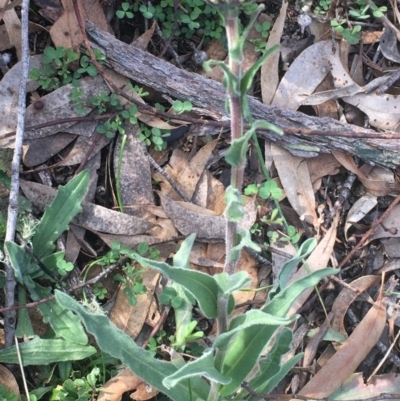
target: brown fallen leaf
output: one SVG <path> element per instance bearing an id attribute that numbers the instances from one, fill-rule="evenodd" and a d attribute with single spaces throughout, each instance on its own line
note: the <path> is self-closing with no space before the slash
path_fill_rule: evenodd
<path id="1" fill-rule="evenodd" d="M 154 290 L 159 279 L 160 274 L 154 270 L 148 269 L 142 274 L 143 284 L 147 289 L 145 294 L 136 296 L 137 300 L 137 304 L 133 306 L 130 304 L 124 290 L 125 287 L 121 286 L 117 295 L 116 301 L 110 314 L 110 320 L 120 329 L 130 336 L 131 338 L 136 339 L 136 338 L 142 329 L 142 327 L 146 320 L 150 306 L 152 302 Z"/>
<path id="2" fill-rule="evenodd" d="M 352 303 L 358 296 L 359 294 L 347 288 L 343 288 L 339 294 L 336 298 L 332 306 L 333 319 L 331 321 L 331 328 L 339 332 L 347 337 L 347 333 L 344 327 L 344 318 L 346 314 L 348 309 Z M 352 288 L 356 288 L 361 292 L 363 292 L 379 281 L 379 276 L 374 276 L 370 275 L 361 277 L 351 282 Z"/>
<path id="3" fill-rule="evenodd" d="M 1 365 L 0 366 L 0 384 L 4 385 L 7 389 L 9 391 L 16 395 L 18 398 L 18 400 L 21 400 L 19 389 L 19 387 L 16 380 L 14 376 L 5 366 Z"/>
<path id="4" fill-rule="evenodd" d="M 121 401 L 122 396 L 125 392 L 130 391 L 137 389 L 140 384 L 144 381 L 135 375 L 127 368 L 126 368 L 116 376 L 105 383 L 102 390 L 99 395 L 97 399 L 99 401 Z"/>
<path id="5" fill-rule="evenodd" d="M 336 390 L 341 386 L 344 381 L 350 377 L 350 376 L 365 358 L 378 341 L 386 323 L 386 311 L 381 298 L 379 298 L 350 336 L 333 356 L 326 364 L 304 387 L 298 394 L 314 399 L 318 399 L 330 396 Z"/>

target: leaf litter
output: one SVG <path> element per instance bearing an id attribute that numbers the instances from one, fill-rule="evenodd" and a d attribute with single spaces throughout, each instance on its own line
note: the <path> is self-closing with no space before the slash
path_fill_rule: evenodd
<path id="1" fill-rule="evenodd" d="M 223 214 L 225 189 L 222 175 L 216 178 L 216 171 L 208 168 L 210 157 L 219 151 L 224 138 L 212 140 L 202 138 L 191 154 L 177 147 L 169 153 L 154 152 L 173 184 L 151 166 L 144 147 L 138 140 L 139 125 L 132 125 L 119 171 L 117 167 L 121 140 L 114 145 L 113 170 L 109 169 L 109 176 L 99 169 L 101 152 L 111 152 L 110 141 L 103 136 L 94 146 L 96 121 L 59 124 L 27 132 L 23 164 L 31 169 L 53 160 L 55 154 L 60 155 L 54 175 L 67 174 L 65 168 L 92 159 L 91 177 L 95 190 L 98 183 L 105 187 L 120 173 L 123 212 L 117 211 L 115 201 L 100 205 L 93 194 L 83 204 L 83 211 L 74 221 L 68 234 L 69 258 L 75 262 L 85 240 L 86 229 L 110 247 L 115 240 L 132 247 L 144 242 L 157 245 L 160 241 L 171 240 L 171 247 L 160 248 L 164 260 L 176 252 L 179 237 L 197 233 L 198 241 L 191 256 L 192 268 L 214 273 L 222 271 L 224 256 L 225 219 Z M 308 235 L 307 230 L 312 230 L 319 242 L 304 264 L 294 273 L 293 279 L 306 276 L 311 271 L 337 264 L 352 237 L 359 237 L 371 223 L 381 197 L 399 193 L 398 177 L 393 171 L 360 163 L 345 153 L 332 152 L 337 160 L 325 154 L 309 160 L 293 155 L 274 144 L 265 144 L 266 158 L 275 162 L 266 164 L 272 174 L 278 176 L 288 204 L 294 212 L 289 222 L 298 228 L 301 234 Z M 399 122 L 399 97 L 388 93 L 377 95 L 374 91 L 385 79 L 378 78 L 365 85 L 348 71 L 349 46 L 337 44 L 340 50 L 332 53 L 332 40 L 315 40 L 292 61 L 280 80 L 279 51 L 266 60 L 261 71 L 261 90 L 264 103 L 284 109 L 296 110 L 305 105 L 313 105 L 319 118 L 340 113 L 345 102 L 368 117 L 370 125 L 380 129 L 397 130 Z M 391 372 L 373 377 L 368 386 L 364 385 L 362 374 L 354 372 L 378 341 L 386 325 L 386 306 L 374 288 L 380 279 L 376 274 L 346 277 L 351 286 L 333 289 L 333 283 L 327 285 L 336 299 L 328 305 L 333 315 L 323 323 L 320 335 L 312 345 L 307 363 L 318 366 L 323 334 L 328 326 L 348 338 L 342 345 L 335 344 L 336 351 L 298 393 L 311 398 L 358 398 L 363 395 L 373 396 L 383 392 L 399 392 L 398 378 Z M 156 321 L 149 316 L 158 313 L 155 294 L 159 285 L 159 275 L 148 272 L 144 276 L 147 294 L 139 297 L 137 307 L 129 306 L 122 287 L 117 291 L 110 315 L 114 323 L 135 339 L 147 324 L 154 328 Z M 33 102 L 27 109 L 27 126 L 77 116 L 70 98 L 71 88 L 67 85 L 41 98 L 44 108 L 38 110 Z M 19 79 L 19 64 L 15 64 L 0 82 L 0 108 L 6 111 L 0 129 L 1 147 L 12 147 L 16 120 L 16 92 L 6 90 Z M 325 227 L 321 211 L 332 208 L 338 194 L 330 181 L 334 176 L 334 186 L 347 171 L 355 174 L 366 193 L 355 200 L 346 200 L 343 208 L 346 213 L 344 228 L 340 225 L 338 214 L 329 228 Z M 55 15 L 50 33 L 55 46 L 79 45 L 81 41 L 78 24 L 74 16 L 72 2 L 63 3 L 64 11 L 51 10 Z M 40 211 L 54 198 L 56 190 L 34 182 L 21 181 L 21 190 Z M 103 386 L 108 399 L 119 400 L 123 392 L 139 388 L 140 382 L 128 372 L 124 371 Z M 253 229 L 264 215 L 268 216 L 273 206 L 267 202 L 263 205 L 255 196 L 246 199 L 244 228 Z M 370 241 L 399 238 L 399 207 L 395 207 L 371 237 Z M 351 334 L 346 331 L 345 314 L 361 299 L 360 292 L 372 306 Z M 92 22 L 112 33 L 100 3 L 83 1 L 81 7 Z M 382 52 L 386 60 L 398 63 L 397 39 L 387 27 L 380 38 Z M 259 262 L 249 253 L 243 252 L 239 267 L 250 274 L 252 290 L 258 286 Z M 280 14 L 272 28 L 268 47 L 281 41 L 287 18 L 287 3 L 283 2 Z M 81 79 L 82 88 L 87 96 L 109 91 L 102 77 Z M 276 265 L 272 268 L 276 275 L 289 255 L 285 254 L 280 262 L 274 252 L 295 252 L 285 241 L 268 244 Z M 293 304 L 291 314 L 305 308 L 306 320 L 317 322 L 316 312 L 307 308 L 307 300 L 314 289 L 310 289 Z M 176 125 L 155 116 L 141 114 L 138 119 L 153 128 L 173 130 Z M 127 87 L 129 80 L 109 69 L 114 84 L 131 95 Z M 154 29 L 154 25 L 135 43 L 143 49 L 150 45 Z M 253 293 L 237 292 L 236 303 L 250 303 L 254 297 Z M 246 60 L 249 66 L 259 56 L 252 44 L 247 50 Z M 8 32 L 4 33 L 19 51 L 15 34 L 6 23 Z M 306 324 L 297 342 L 306 346 L 308 328 Z M 180 188 L 191 202 L 183 202 L 175 190 L 175 186 Z M 31 56 L 30 65 L 40 66 L 41 56 Z M 255 239 L 263 243 L 267 228 L 260 234 L 255 231 Z M 28 92 L 37 90 L 34 80 L 28 83 Z M 367 248 L 358 260 L 368 263 Z M 154 193 L 154 179 L 159 185 L 160 192 Z M 194 145 L 187 141 L 178 145 L 182 147 Z M 219 170 L 227 170 L 222 162 Z M 268 277 L 271 285 L 276 278 Z M 252 179 L 257 179 L 257 172 L 253 173 Z M 313 305 L 322 314 L 320 306 Z M 139 395 L 137 399 L 147 399 Z"/>

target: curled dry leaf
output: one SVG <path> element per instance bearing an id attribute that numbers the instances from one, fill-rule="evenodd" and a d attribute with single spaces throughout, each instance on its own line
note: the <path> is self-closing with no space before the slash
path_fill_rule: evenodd
<path id="1" fill-rule="evenodd" d="M 347 214 L 344 232 L 346 240 L 348 240 L 347 234 L 349 229 L 352 225 L 352 224 L 356 223 L 364 218 L 368 212 L 369 212 L 377 205 L 378 201 L 376 196 L 367 193 L 367 194 L 358 199 L 353 205 Z"/>
<path id="2" fill-rule="evenodd" d="M 386 168 L 379 166 L 372 166 L 365 164 L 360 169 L 361 172 L 365 174 L 366 178 L 360 177 L 359 178 L 362 183 L 369 193 L 376 196 L 384 196 L 388 195 L 392 193 L 400 193 L 400 183 L 396 180 L 392 171 Z"/>
<path id="3" fill-rule="evenodd" d="M 380 298 L 379 298 L 350 336 L 333 356 L 304 387 L 299 393 L 300 395 L 315 399 L 327 397 L 340 387 L 350 376 L 369 353 L 379 339 L 385 326 L 386 320 L 386 310 Z"/>
<path id="4" fill-rule="evenodd" d="M 370 239 L 370 240 L 382 238 L 400 238 L 400 230 L 398 229 L 400 226 L 400 205 L 396 205 L 389 214 L 383 221 L 375 230 Z"/>
<path id="5" fill-rule="evenodd" d="M 124 393 L 128 391 L 132 391 L 136 389 L 144 381 L 135 375 L 127 368 L 126 368 L 116 376 L 105 383 L 102 390 L 99 395 L 97 399 L 99 401 L 120 401 Z"/>
<path id="6" fill-rule="evenodd" d="M 314 192 L 311 181 L 307 163 L 305 159 L 293 155 L 287 151 L 273 144 L 271 148 L 276 168 L 284 190 L 290 203 L 300 217 L 304 217 L 307 222 L 317 228 L 319 224 L 315 209 L 316 209 Z"/>

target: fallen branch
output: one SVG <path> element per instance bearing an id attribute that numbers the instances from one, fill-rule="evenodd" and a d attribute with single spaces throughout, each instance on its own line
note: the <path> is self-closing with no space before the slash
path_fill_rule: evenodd
<path id="1" fill-rule="evenodd" d="M 307 157 L 312 157 L 320 153 L 329 153 L 333 150 L 345 152 L 367 161 L 393 168 L 400 164 L 400 134 L 384 132 L 382 138 L 376 139 L 365 138 L 360 141 L 360 137 L 376 136 L 376 131 L 342 123 L 334 119 L 309 116 L 299 112 L 281 109 L 263 104 L 251 96 L 249 100 L 254 119 L 265 120 L 282 128 L 287 135 L 280 136 L 270 131 L 264 132 L 258 134 L 277 143 L 295 155 Z M 87 20 L 86 25 L 88 36 L 94 47 L 99 47 L 107 56 L 107 64 L 117 72 L 131 79 L 177 99 L 191 101 L 194 105 L 211 111 L 220 117 L 213 117 L 225 122 L 228 118 L 228 114 L 225 109 L 225 89 L 220 83 L 197 74 L 182 70 L 167 62 L 154 56 L 147 52 L 124 43 L 102 30 Z M 399 139 L 386 139 L 395 137 L 399 134 Z"/>

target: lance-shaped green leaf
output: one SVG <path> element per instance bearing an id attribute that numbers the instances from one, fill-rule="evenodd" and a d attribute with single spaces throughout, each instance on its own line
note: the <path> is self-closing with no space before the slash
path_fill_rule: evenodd
<path id="1" fill-rule="evenodd" d="M 85 346 L 70 342 L 63 339 L 42 339 L 36 336 L 33 340 L 25 342 L 19 344 L 19 348 L 22 359 L 23 366 L 36 365 L 47 365 L 51 363 L 55 363 L 61 361 L 71 361 L 84 359 L 96 353 L 97 352 L 95 348 L 91 346 Z M 13 346 L 6 349 L 0 350 L 0 362 L 2 363 L 19 364 L 16 346 Z"/>
<path id="2" fill-rule="evenodd" d="M 180 382 L 174 388 L 168 389 L 162 383 L 163 379 L 173 374 L 178 370 L 172 363 L 154 359 L 150 352 L 140 347 L 126 334 L 114 326 L 106 316 L 91 313 L 71 297 L 56 290 L 55 294 L 57 301 L 65 308 L 70 309 L 79 315 L 82 319 L 88 331 L 94 335 L 98 345 L 101 349 L 114 357 L 120 359 L 130 370 L 147 383 L 164 393 L 175 401 L 184 401 L 208 398 L 209 388 L 208 384 L 202 379 L 198 377 L 190 379 L 190 384 Z"/>
<path id="3" fill-rule="evenodd" d="M 262 251 L 259 245 L 252 241 L 251 237 L 250 232 L 249 230 L 241 230 L 237 233 L 240 238 L 238 245 L 234 246 L 231 250 L 228 256 L 228 261 L 234 260 L 238 260 L 240 256 L 241 251 L 245 246 L 257 252 L 258 252 Z"/>
<path id="4" fill-rule="evenodd" d="M 302 278 L 292 283 L 278 294 L 262 308 L 264 312 L 279 316 L 284 316 L 289 311 L 290 307 L 296 298 L 300 296 L 305 289 L 313 286 L 317 284 L 321 279 L 330 275 L 336 275 L 340 270 L 331 268 L 326 268 L 314 272 L 309 275 Z"/>
<path id="5" fill-rule="evenodd" d="M 14 270 L 15 277 L 18 282 L 23 285 L 24 283 L 24 276 L 29 270 L 32 260 L 30 256 L 24 251 L 23 247 L 19 246 L 15 242 L 6 241 L 5 244 L 6 249 L 9 256 L 11 265 Z"/>
<path id="6" fill-rule="evenodd" d="M 16 336 L 22 338 L 22 337 L 26 338 L 33 337 L 34 333 L 29 314 L 27 308 L 22 308 L 18 310 L 18 318 L 17 325 L 15 333 Z M 19 305 L 24 305 L 28 303 L 26 290 L 24 286 L 18 284 L 18 299 Z"/>
<path id="7" fill-rule="evenodd" d="M 226 203 L 226 207 L 224 213 L 228 221 L 233 222 L 238 222 L 243 219 L 244 213 L 243 204 L 241 194 L 239 190 L 235 188 L 230 185 L 226 188 L 225 199 Z"/>
<path id="8" fill-rule="evenodd" d="M 210 380 L 214 381 L 218 383 L 227 384 L 230 382 L 230 378 L 223 375 L 215 368 L 213 350 L 209 349 L 210 350 L 205 351 L 201 357 L 192 362 L 188 363 L 173 374 L 167 377 L 163 380 L 163 384 L 168 388 L 174 387 L 183 380 L 203 376 Z"/>
<path id="9" fill-rule="evenodd" d="M 67 310 L 54 299 L 50 301 L 37 306 L 42 315 L 44 322 L 50 324 L 57 337 L 61 337 L 73 343 L 84 345 L 88 343 L 88 338 L 82 325 L 81 319 L 69 310 Z M 33 286 L 35 287 L 29 289 L 33 300 L 38 301 L 51 295 L 50 289 L 37 285 Z"/>
<path id="10" fill-rule="evenodd" d="M 197 271 L 170 266 L 166 263 L 144 258 L 139 255 L 135 254 L 134 258 L 143 266 L 158 270 L 168 278 L 179 284 L 192 294 L 196 299 L 200 308 L 206 317 L 211 318 L 217 317 L 217 304 L 218 286 L 215 280 L 212 276 Z"/>
<path id="11" fill-rule="evenodd" d="M 218 285 L 220 290 L 220 294 L 224 295 L 228 295 L 236 291 L 249 286 L 251 282 L 247 272 L 241 271 L 231 275 L 227 273 L 223 273 L 217 274 L 213 276 L 216 281 Z"/>
<path id="12" fill-rule="evenodd" d="M 248 383 L 252 389 L 259 388 L 265 384 L 268 380 L 279 374 L 281 370 L 281 358 L 284 354 L 290 350 L 290 347 L 293 336 L 292 331 L 288 328 L 285 327 L 276 337 L 275 342 L 273 346 L 269 351 L 265 358 L 261 359 L 259 363 L 259 371 L 255 377 Z M 263 388 L 262 392 L 265 393 L 265 389 Z"/>
<path id="13" fill-rule="evenodd" d="M 224 81 L 224 85 L 228 92 L 235 94 L 239 97 L 240 93 L 237 82 L 238 82 L 237 78 L 231 71 L 227 65 L 222 61 L 213 60 L 209 60 L 204 63 L 203 62 L 203 67 L 206 72 L 210 72 L 212 70 L 211 66 L 216 66 L 220 67 L 223 71 L 225 80 Z"/>
<path id="14" fill-rule="evenodd" d="M 243 57 L 243 52 L 246 41 L 249 35 L 251 30 L 255 23 L 260 13 L 264 10 L 265 6 L 261 3 L 257 8 L 251 15 L 248 23 L 244 29 L 239 39 L 239 41 L 238 46 L 237 46 L 241 56 Z"/>
<path id="15" fill-rule="evenodd" d="M 227 376 L 232 378 L 232 382 L 226 386 L 222 386 L 220 390 L 220 394 L 225 396 L 233 393 L 240 385 L 245 378 L 251 371 L 256 363 L 262 351 L 271 339 L 276 330 L 280 326 L 251 326 L 243 330 L 239 331 L 235 338 L 229 343 L 223 363 L 222 373 Z M 327 268 L 315 272 L 291 284 L 279 294 L 262 309 L 262 311 L 277 317 L 285 317 L 291 305 L 298 297 L 304 291 L 308 288 L 316 285 L 321 278 L 338 273 L 338 269 Z"/>
<path id="16" fill-rule="evenodd" d="M 173 266 L 175 267 L 189 269 L 190 254 L 196 237 L 196 234 L 192 234 L 186 238 L 182 243 L 179 249 L 176 253 L 173 258 Z"/>
<path id="17" fill-rule="evenodd" d="M 257 73 L 259 69 L 268 57 L 278 49 L 279 47 L 280 46 L 276 45 L 265 51 L 262 55 L 248 70 L 244 75 L 241 80 L 241 93 L 242 97 L 244 97 L 252 86 L 254 79 L 254 78 Z M 283 133 L 281 130 L 280 131 Z"/>
<path id="18" fill-rule="evenodd" d="M 268 377 L 260 386 L 256 388 L 256 392 L 261 393 L 270 393 L 279 383 L 303 357 L 304 353 L 299 353 L 292 358 L 281 366 L 278 364 L 279 370 L 276 374 L 271 377 L 266 376 Z"/>
<path id="19" fill-rule="evenodd" d="M 287 283 L 291 276 L 296 266 L 307 256 L 316 248 L 317 242 L 315 238 L 310 238 L 305 241 L 300 247 L 295 256 L 294 256 L 288 261 L 284 263 L 282 267 L 278 277 L 279 283 L 279 287 L 282 289 L 286 287 Z"/>
<path id="20" fill-rule="evenodd" d="M 68 225 L 73 218 L 82 210 L 81 203 L 87 191 L 89 180 L 89 171 L 84 170 L 70 181 L 66 186 L 60 187 L 51 205 L 47 206 L 44 214 L 40 222 L 36 228 L 36 232 L 32 239 L 32 246 L 35 253 L 40 259 L 54 251 L 54 242 L 64 231 L 68 230 Z"/>
<path id="21" fill-rule="evenodd" d="M 244 164 L 246 160 L 247 149 L 248 147 L 248 143 L 255 129 L 251 129 L 245 133 L 242 137 L 234 140 L 228 150 L 225 156 L 225 160 L 232 166 L 237 167 Z"/>
<path id="22" fill-rule="evenodd" d="M 213 345 L 214 347 L 223 348 L 227 346 L 231 338 L 240 331 L 256 325 L 261 326 L 272 326 L 277 327 L 283 325 L 289 324 L 293 322 L 298 319 L 299 315 L 296 315 L 289 318 L 283 317 L 278 317 L 265 313 L 260 310 L 250 310 L 244 314 L 236 317 L 231 320 L 228 331 L 222 334 L 215 340 Z"/>

